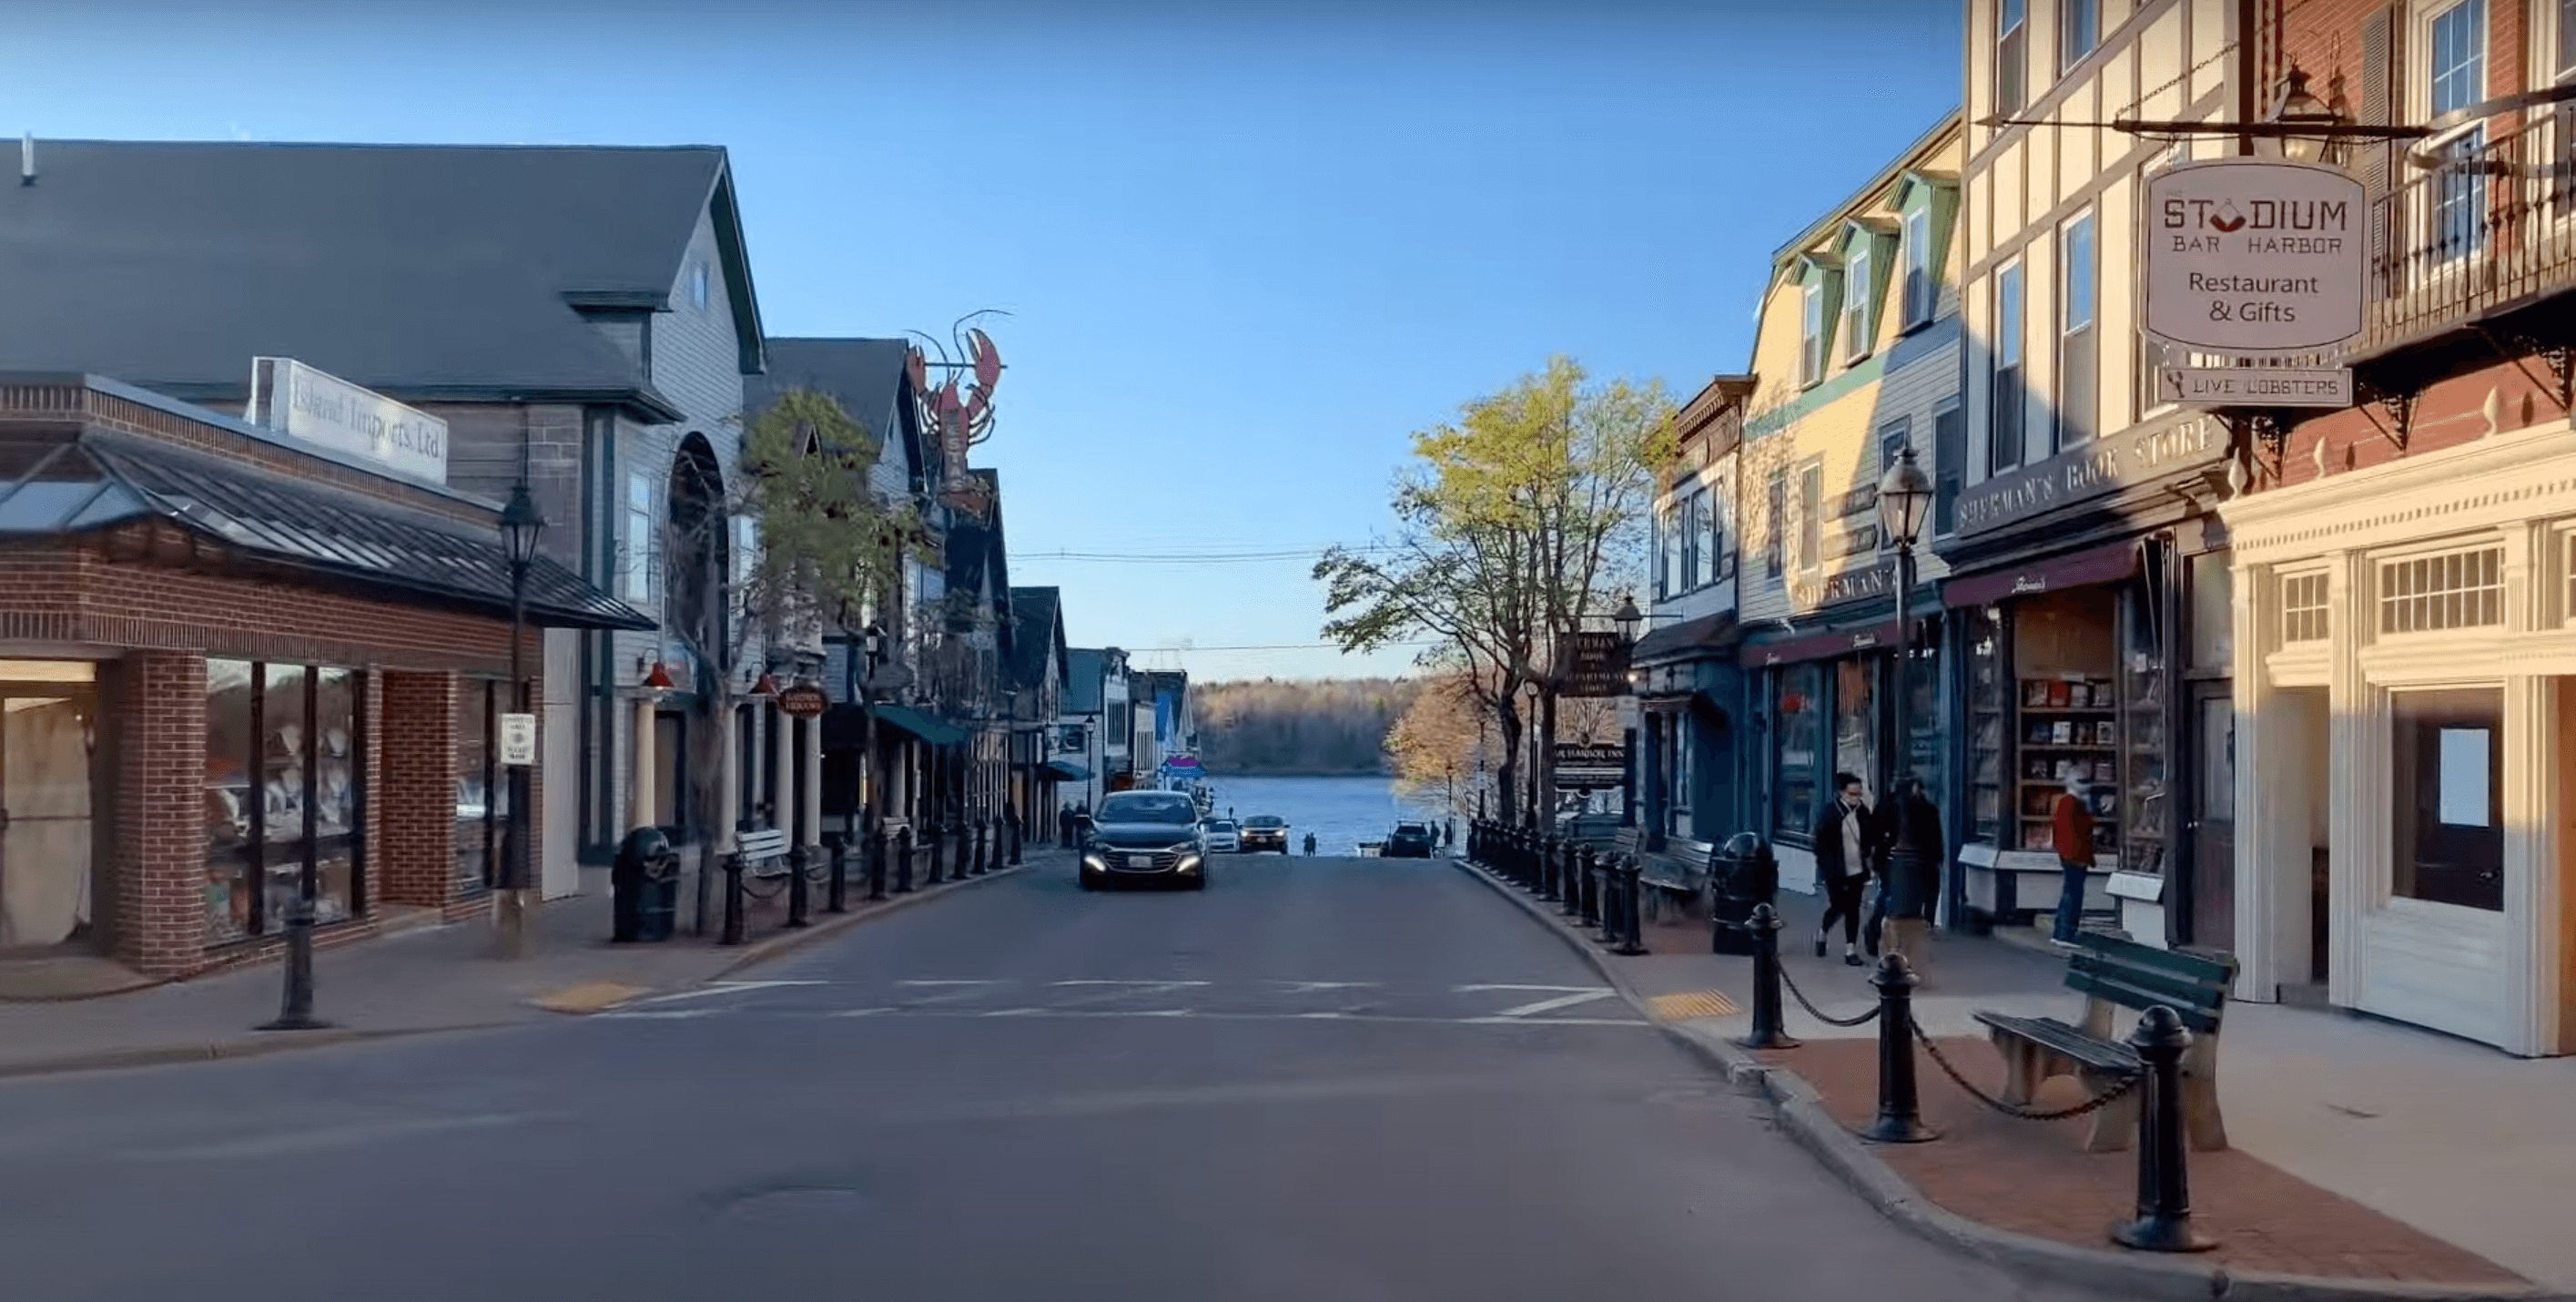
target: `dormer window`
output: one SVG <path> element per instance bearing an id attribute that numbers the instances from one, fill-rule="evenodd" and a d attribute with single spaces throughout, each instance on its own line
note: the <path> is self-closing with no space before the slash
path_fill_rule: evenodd
<path id="1" fill-rule="evenodd" d="M 1908 328 L 1928 323 L 1934 314 L 1938 285 L 1933 274 L 1931 240 L 1931 218 L 1928 207 L 1920 207 L 1905 216 L 1903 237 L 1904 257 L 1903 309 L 1905 323 Z"/>
<path id="2" fill-rule="evenodd" d="M 1846 360 L 1856 360 L 1866 355 L 1874 342 L 1870 321 L 1872 262 L 1871 252 L 1866 238 L 1849 258 L 1846 270 L 1843 329 L 1846 346 Z"/>
<path id="3" fill-rule="evenodd" d="M 1801 386 L 1813 386 L 1823 379 L 1827 322 L 1825 308 L 1825 287 L 1820 274 L 1809 280 L 1803 291 L 1802 342 L 1800 369 Z"/>

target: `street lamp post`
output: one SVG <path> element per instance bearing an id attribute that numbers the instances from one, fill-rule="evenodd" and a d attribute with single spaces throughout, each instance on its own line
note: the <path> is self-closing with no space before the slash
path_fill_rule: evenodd
<path id="1" fill-rule="evenodd" d="M 532 710 L 523 652 L 527 584 L 545 524 L 525 480 L 515 485 L 499 521 L 511 580 L 511 614 L 509 660 L 515 714 L 528 715 Z M 501 957 L 524 958 L 529 949 L 527 896 L 531 885 L 529 764 L 506 765 L 509 807 L 503 871 L 505 889 L 497 900 Z"/>
<path id="2" fill-rule="evenodd" d="M 1622 808 L 1620 825 L 1624 828 L 1636 828 L 1637 764 L 1636 750 L 1638 730 L 1632 723 L 1623 728 L 1623 769 L 1621 781 Z M 1613 618 L 1620 634 L 1623 663 L 1631 659 L 1644 616 L 1634 602 L 1632 593 L 1623 593 L 1621 605 Z M 1622 668 L 1632 699 L 1636 693 L 1637 677 L 1631 664 L 1622 663 Z"/>
<path id="3" fill-rule="evenodd" d="M 1912 775 L 1911 661 L 1913 624 L 1911 606 L 1914 581 L 1914 551 L 1936 490 L 1909 447 L 1903 448 L 1880 482 L 1878 493 L 1882 527 L 1896 547 L 1895 605 L 1897 626 L 1892 741 L 1896 757 L 1891 769 L 1901 777 Z M 1912 835 L 1900 835 L 1890 850 L 1889 882 L 1891 912 L 1902 913 L 1897 903 L 1919 909 L 1921 901 L 1910 898 L 1923 868 Z M 1900 823 L 1908 813 L 1899 794 L 1890 792 Z M 1896 894 L 1898 883 L 1906 883 L 1906 895 Z"/>

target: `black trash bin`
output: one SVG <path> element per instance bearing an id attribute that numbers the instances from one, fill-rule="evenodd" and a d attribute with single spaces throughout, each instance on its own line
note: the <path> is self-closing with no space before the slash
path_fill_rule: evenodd
<path id="1" fill-rule="evenodd" d="M 1755 946 L 1748 924 L 1754 906 L 1775 901 L 1779 875 L 1773 851 L 1763 836 L 1743 831 L 1729 838 L 1711 858 L 1711 878 L 1713 930 L 1712 952 L 1750 956 Z"/>
<path id="2" fill-rule="evenodd" d="M 657 828 L 648 827 L 632 830 L 623 841 L 611 871 L 614 921 L 613 942 L 621 943 L 668 941 L 674 933 L 677 908 L 679 861 L 665 834 Z"/>

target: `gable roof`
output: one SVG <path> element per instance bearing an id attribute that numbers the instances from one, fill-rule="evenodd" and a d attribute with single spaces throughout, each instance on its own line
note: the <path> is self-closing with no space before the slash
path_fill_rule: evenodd
<path id="1" fill-rule="evenodd" d="M 917 493 L 925 488 L 927 459 L 916 407 L 912 401 L 907 366 L 910 343 L 905 339 L 793 337 L 766 340 L 766 373 L 746 380 L 745 420 L 755 420 L 790 390 L 803 388 L 834 397 L 847 412 L 883 444 L 902 443 L 910 468 L 910 489 Z"/>
<path id="2" fill-rule="evenodd" d="M 763 343 L 725 150 L 714 146 L 642 148 L 36 141 L 34 184 L 0 188 L 0 282 L 9 285 L 11 311 L 0 315 L 0 367 L 111 372 L 147 388 L 194 400 L 234 400 L 246 391 L 253 356 L 289 356 L 400 400 L 559 401 L 625 402 L 658 421 L 680 418 L 629 357 L 578 309 L 666 310 L 700 214 L 712 214 L 730 287 L 742 370 L 760 370 Z"/>
<path id="3" fill-rule="evenodd" d="M 1104 709 L 1103 688 L 1107 665 L 1106 652 L 1095 648 L 1069 648 L 1066 653 L 1066 669 L 1068 681 L 1062 708 L 1065 714 L 1099 714 Z"/>
<path id="4" fill-rule="evenodd" d="M 1049 650 L 1063 647 L 1060 588 L 1052 586 L 1013 587 L 1009 593 L 1016 627 L 1009 664 L 1009 680 L 1013 686 L 1035 686 L 1045 677 Z M 1060 676 L 1065 666 L 1060 656 L 1057 665 Z"/>

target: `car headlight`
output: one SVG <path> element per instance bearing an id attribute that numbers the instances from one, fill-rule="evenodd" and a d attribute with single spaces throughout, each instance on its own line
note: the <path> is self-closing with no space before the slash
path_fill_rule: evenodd
<path id="1" fill-rule="evenodd" d="M 1185 853 L 1179 859 L 1176 865 L 1176 871 L 1183 873 L 1197 872 L 1201 869 L 1203 860 L 1199 854 L 1193 853 Z"/>
<path id="2" fill-rule="evenodd" d="M 1104 857 L 1098 851 L 1084 854 L 1082 861 L 1083 867 L 1096 872 L 1108 872 L 1108 866 Z"/>

